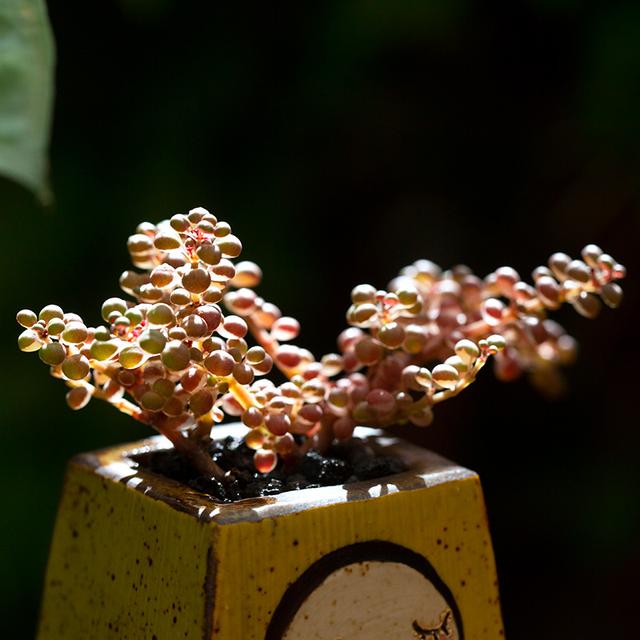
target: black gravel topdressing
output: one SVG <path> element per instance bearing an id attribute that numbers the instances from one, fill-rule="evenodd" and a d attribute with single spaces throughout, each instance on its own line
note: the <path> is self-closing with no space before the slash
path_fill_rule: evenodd
<path id="1" fill-rule="evenodd" d="M 253 466 L 253 451 L 247 447 L 241 439 L 230 437 L 220 441 L 212 441 L 209 449 L 213 459 L 226 471 L 232 472 L 224 483 L 211 478 L 195 475 L 192 469 L 174 449 L 150 452 L 133 457 L 141 468 L 183 483 L 196 490 L 209 495 L 217 501 L 228 503 L 243 499 L 274 495 L 287 491 L 333 485 L 338 485 L 384 477 L 406 470 L 406 465 L 396 457 L 378 455 L 362 440 L 355 438 L 348 442 L 334 445 L 324 456 L 316 451 L 309 451 L 296 462 L 287 466 L 281 461 L 270 474 L 257 473 Z"/>

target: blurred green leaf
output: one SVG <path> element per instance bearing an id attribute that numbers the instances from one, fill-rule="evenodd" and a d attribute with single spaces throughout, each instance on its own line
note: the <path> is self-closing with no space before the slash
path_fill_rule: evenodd
<path id="1" fill-rule="evenodd" d="M 54 43 L 44 0 L 1 0 L 0 5 L 0 172 L 36 192 L 42 201 L 48 200 L 47 171 L 47 154 L 53 96 Z"/>

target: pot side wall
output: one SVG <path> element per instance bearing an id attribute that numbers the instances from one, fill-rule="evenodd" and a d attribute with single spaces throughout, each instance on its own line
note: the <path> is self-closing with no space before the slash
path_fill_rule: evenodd
<path id="1" fill-rule="evenodd" d="M 394 544 L 426 560 L 450 595 L 461 622 L 460 637 L 469 640 L 499 640 L 504 637 L 494 560 L 480 481 L 475 474 L 440 459 L 432 474 L 420 474 L 421 482 L 395 481 L 359 483 L 337 502 L 329 489 L 313 489 L 251 504 L 221 505 L 211 510 L 211 501 L 201 498 L 210 510 L 190 503 L 190 507 L 149 490 L 150 485 L 104 474 L 104 465 L 73 461 L 69 466 L 50 553 L 38 640 L 123 639 L 172 640 L 182 638 L 228 640 L 264 640 L 275 612 L 288 609 L 286 600 L 302 588 L 310 567 L 339 549 L 372 541 Z M 408 620 L 397 640 L 420 638 Z M 308 637 L 324 638 L 322 629 L 312 629 Z M 283 636 L 272 624 L 269 639 Z M 393 600 L 380 605 L 394 607 Z M 318 495 L 329 496 L 318 503 Z"/>

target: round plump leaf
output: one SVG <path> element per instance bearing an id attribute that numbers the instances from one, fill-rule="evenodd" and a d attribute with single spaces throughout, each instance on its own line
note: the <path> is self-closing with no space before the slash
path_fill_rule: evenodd
<path id="1" fill-rule="evenodd" d="M 170 371 L 180 371 L 185 369 L 189 366 L 191 353 L 189 348 L 180 341 L 176 340 L 171 340 L 166 346 L 161 356 L 162 362 Z"/>
<path id="2" fill-rule="evenodd" d="M 186 216 L 182 214 L 175 214 L 170 220 L 170 225 L 175 231 L 180 232 L 184 232 L 188 230 L 190 226 L 190 222 Z"/>
<path id="3" fill-rule="evenodd" d="M 210 274 L 204 269 L 200 268 L 196 268 L 188 271 L 182 278 L 182 286 L 188 291 L 192 293 L 201 293 L 208 289 L 211 282 Z"/>
<path id="4" fill-rule="evenodd" d="M 559 252 L 553 254 L 549 259 L 548 264 L 550 268 L 553 273 L 558 279 L 563 280 L 566 276 L 566 272 L 567 268 L 571 261 L 571 257 L 564 253 Z"/>
<path id="5" fill-rule="evenodd" d="M 595 318 L 599 313 L 601 309 L 601 302 L 594 294 L 582 291 L 572 302 L 573 307 L 583 316 L 589 318 Z"/>
<path id="6" fill-rule="evenodd" d="M 181 325 L 188 337 L 197 339 L 203 337 L 209 333 L 208 325 L 203 318 L 196 314 L 191 314 L 182 321 Z"/>
<path id="7" fill-rule="evenodd" d="M 217 305 L 208 304 L 198 307 L 195 313 L 205 321 L 209 332 L 213 332 L 219 325 L 223 316 Z"/>
<path id="8" fill-rule="evenodd" d="M 162 412 L 169 416 L 175 417 L 179 416 L 183 414 L 185 408 L 183 400 L 175 396 L 168 398 L 162 409 Z"/>
<path id="9" fill-rule="evenodd" d="M 125 301 L 119 298 L 108 298 L 103 304 L 101 311 L 103 319 L 108 322 L 111 314 L 115 311 L 117 311 L 119 315 L 123 315 L 127 309 L 127 305 Z"/>
<path id="10" fill-rule="evenodd" d="M 591 270 L 587 264 L 581 260 L 572 260 L 567 267 L 566 272 L 569 277 L 583 284 L 589 282 L 591 278 Z"/>
<path id="11" fill-rule="evenodd" d="M 366 303 L 375 302 L 376 298 L 376 289 L 372 286 L 368 284 L 362 284 L 355 286 L 351 293 L 351 299 L 353 304 L 359 304 Z"/>
<path id="12" fill-rule="evenodd" d="M 198 230 L 205 234 L 210 235 L 214 234 L 215 225 L 212 221 L 201 219 L 196 226 Z"/>
<path id="13" fill-rule="evenodd" d="M 394 409 L 396 405 L 395 397 L 389 392 L 383 389 L 373 389 L 367 393 L 366 399 L 367 403 L 376 411 L 382 413 L 388 413 Z"/>
<path id="14" fill-rule="evenodd" d="M 281 341 L 287 341 L 295 339 L 298 335 L 300 331 L 300 324 L 295 318 L 284 316 L 277 319 L 273 324 L 271 330 L 271 334 L 274 339 Z"/>
<path id="15" fill-rule="evenodd" d="M 216 276 L 218 280 L 227 280 L 231 279 L 235 276 L 236 270 L 232 262 L 225 258 L 222 258 L 219 263 L 211 268 L 211 270 Z"/>
<path id="16" fill-rule="evenodd" d="M 22 326 L 26 328 L 30 328 L 36 323 L 38 319 L 35 313 L 31 310 L 27 309 L 23 309 L 18 312 L 16 316 L 17 322 Z"/>
<path id="17" fill-rule="evenodd" d="M 36 332 L 30 329 L 27 329 L 21 333 L 18 339 L 18 345 L 20 350 L 24 352 L 32 352 L 37 351 L 41 348 L 43 344 Z"/>
<path id="18" fill-rule="evenodd" d="M 65 360 L 66 354 L 66 350 L 64 346 L 57 342 L 46 344 L 39 350 L 39 358 L 46 364 L 53 366 L 59 365 Z"/>
<path id="19" fill-rule="evenodd" d="M 182 327 L 176 326 L 168 329 L 168 335 L 169 339 L 173 340 L 184 341 L 187 337 L 186 331 Z"/>
<path id="20" fill-rule="evenodd" d="M 167 287 L 172 284 L 175 274 L 175 269 L 169 264 L 164 263 L 154 268 L 150 275 L 150 282 L 156 287 L 162 288 Z"/>
<path id="21" fill-rule="evenodd" d="M 144 319 L 144 312 L 137 306 L 129 309 L 125 312 L 124 317 L 130 322 L 130 326 L 134 327 L 140 324 Z"/>
<path id="22" fill-rule="evenodd" d="M 423 349 L 427 341 L 427 334 L 423 326 L 415 324 L 412 324 L 405 327 L 405 332 L 403 344 L 403 348 L 407 353 L 416 354 L 420 353 Z"/>
<path id="23" fill-rule="evenodd" d="M 254 372 L 258 375 L 264 375 L 268 374 L 271 370 L 273 366 L 273 360 L 270 355 L 267 354 L 262 362 L 250 365 Z"/>
<path id="24" fill-rule="evenodd" d="M 108 341 L 100 341 L 96 340 L 91 344 L 90 351 L 91 357 L 99 361 L 104 361 L 110 359 L 118 350 L 118 344 L 114 341 L 106 340 Z"/>
<path id="25" fill-rule="evenodd" d="M 47 305 L 41 309 L 39 314 L 38 319 L 48 323 L 51 319 L 56 318 L 63 319 L 64 315 L 62 308 L 56 305 Z"/>
<path id="26" fill-rule="evenodd" d="M 221 258 L 221 250 L 217 245 L 209 242 L 205 242 L 200 245 L 196 251 L 196 253 L 199 259 L 206 264 L 211 265 L 217 265 Z"/>
<path id="27" fill-rule="evenodd" d="M 261 426 L 263 422 L 263 416 L 261 411 L 255 407 L 249 407 L 242 415 L 242 421 L 248 428 L 255 429 Z M 264 438 L 254 438 L 254 444 L 259 446 L 251 446 L 247 441 L 247 437 L 245 437 L 245 441 L 250 448 L 257 449 L 262 445 Z M 258 445 L 258 440 L 260 441 Z"/>
<path id="28" fill-rule="evenodd" d="M 468 339 L 463 339 L 457 342 L 454 349 L 457 356 L 462 359 L 465 363 L 470 364 L 480 355 L 480 351 L 477 345 L 472 341 Z"/>
<path id="29" fill-rule="evenodd" d="M 261 449 L 261 448 L 265 442 L 265 435 L 262 429 L 258 428 L 253 428 L 250 432 L 246 434 L 244 441 L 247 446 L 251 449 L 256 450 Z M 251 427 L 251 424 L 247 424 L 245 419 L 246 411 L 243 415 L 243 421 L 247 426 Z M 262 422 L 262 417 L 260 413 L 258 427 Z M 252 421 L 253 417 L 248 419 Z M 257 409 L 254 411 L 258 411 Z"/>
<path id="30" fill-rule="evenodd" d="M 85 386 L 72 388 L 66 395 L 66 400 L 69 407 L 74 410 L 78 410 L 86 406 L 92 397 L 90 392 Z"/>
<path id="31" fill-rule="evenodd" d="M 157 303 L 152 306 L 147 313 L 147 319 L 151 324 L 159 326 L 166 326 L 175 323 L 175 316 L 173 311 L 170 306 L 164 303 Z"/>
<path id="32" fill-rule="evenodd" d="M 83 343 L 86 339 L 88 335 L 87 327 L 82 322 L 69 322 L 61 335 L 62 339 L 67 343 L 76 344 Z"/>
<path id="33" fill-rule="evenodd" d="M 380 360 L 384 353 L 384 348 L 378 343 L 369 337 L 365 337 L 356 343 L 355 348 L 355 354 L 360 362 L 366 365 L 370 365 L 374 364 Z"/>
<path id="34" fill-rule="evenodd" d="M 512 267 L 499 267 L 495 273 L 495 283 L 499 291 L 506 296 L 512 296 L 514 286 L 521 280 L 519 275 Z"/>
<path id="35" fill-rule="evenodd" d="M 287 433 L 282 436 L 276 438 L 275 445 L 275 451 L 280 455 L 286 456 L 292 453 L 295 448 L 296 444 L 294 437 L 291 433 Z"/>
<path id="36" fill-rule="evenodd" d="M 586 264 L 593 268 L 598 268 L 598 261 L 600 257 L 603 253 L 602 249 L 598 246 L 594 244 L 589 244 L 582 249 L 581 254 Z"/>
<path id="37" fill-rule="evenodd" d="M 168 251 L 178 249 L 182 244 L 179 236 L 171 234 L 167 232 L 162 232 L 157 234 L 153 242 L 156 248 L 163 251 Z"/>
<path id="38" fill-rule="evenodd" d="M 264 420 L 266 427 L 272 434 L 280 436 L 288 432 L 291 426 L 291 422 L 289 416 L 284 413 L 273 413 L 267 415 Z"/>
<path id="39" fill-rule="evenodd" d="M 437 385 L 443 388 L 450 390 L 454 389 L 459 379 L 459 372 L 452 366 L 445 364 L 435 366 L 432 372 L 432 378 Z"/>
<path id="40" fill-rule="evenodd" d="M 80 380 L 86 377 L 90 370 L 90 364 L 86 357 L 80 354 L 76 354 L 67 358 L 66 358 L 62 365 L 62 370 L 65 376 L 71 380 Z"/>
<path id="41" fill-rule="evenodd" d="M 535 283 L 539 278 L 544 277 L 553 277 L 553 274 L 549 268 L 543 266 L 539 266 L 534 269 L 532 273 L 532 277 Z"/>
<path id="42" fill-rule="evenodd" d="M 171 303 L 177 306 L 185 306 L 191 303 L 191 296 L 189 292 L 185 289 L 181 288 L 177 288 L 172 291 L 170 295 L 170 299 Z"/>
<path id="43" fill-rule="evenodd" d="M 189 211 L 189 213 L 187 217 L 190 222 L 195 225 L 203 219 L 205 215 L 210 213 L 203 207 L 195 207 Z"/>
<path id="44" fill-rule="evenodd" d="M 560 294 L 561 290 L 559 285 L 555 279 L 548 275 L 541 275 L 536 280 L 535 285 L 538 295 L 543 304 L 549 308 L 554 309 L 560 306 Z"/>
<path id="45" fill-rule="evenodd" d="M 244 363 L 235 363 L 233 371 L 233 376 L 237 382 L 244 385 L 248 385 L 252 383 L 255 375 L 251 367 Z"/>
<path id="46" fill-rule="evenodd" d="M 124 369 L 135 369 L 143 362 L 145 357 L 143 352 L 136 346 L 130 346 L 124 348 L 119 355 L 119 362 Z"/>
<path id="47" fill-rule="evenodd" d="M 158 411 L 163 408 L 167 398 L 152 390 L 148 390 L 142 395 L 140 399 L 140 403 L 144 409 L 151 411 Z"/>
<path id="48" fill-rule="evenodd" d="M 206 383 L 207 374 L 198 367 L 191 367 L 181 375 L 180 382 L 182 387 L 186 392 L 191 393 L 195 392 L 200 387 Z"/>
<path id="49" fill-rule="evenodd" d="M 363 304 L 353 305 L 349 310 L 347 318 L 350 323 L 360 326 L 366 326 L 375 319 L 378 310 L 374 303 L 361 303 Z"/>
<path id="50" fill-rule="evenodd" d="M 122 273 L 119 280 L 119 284 L 124 291 L 131 294 L 138 287 L 148 281 L 148 275 L 139 273 L 131 270 L 127 270 Z"/>
<path id="51" fill-rule="evenodd" d="M 216 303 L 223 299 L 223 293 L 220 289 L 215 286 L 211 286 L 206 291 L 201 294 L 202 300 L 207 303 Z"/>
<path id="52" fill-rule="evenodd" d="M 256 310 L 257 304 L 257 296 L 251 289 L 243 288 L 234 292 L 228 293 L 225 297 L 225 304 L 229 310 L 242 316 L 247 316 L 251 314 Z"/>
<path id="53" fill-rule="evenodd" d="M 463 359 L 456 355 L 454 355 L 447 358 L 444 362 L 444 364 L 454 367 L 460 374 L 462 374 L 468 371 L 469 367 L 467 363 Z M 496 347 L 492 347 L 490 351 L 493 352 L 497 351 Z"/>
<path id="54" fill-rule="evenodd" d="M 420 387 L 427 388 L 431 387 L 433 380 L 432 375 L 428 368 L 424 367 L 420 367 L 415 373 L 415 381 Z"/>
<path id="55" fill-rule="evenodd" d="M 153 249 L 153 243 L 150 237 L 145 234 L 138 233 L 133 235 L 128 238 L 127 246 L 130 253 L 135 254 L 139 254 L 147 252 Z"/>
<path id="56" fill-rule="evenodd" d="M 145 352 L 152 355 L 160 354 L 163 350 L 166 344 L 166 339 L 161 331 L 155 329 L 151 329 L 143 332 L 138 339 L 138 343 Z"/>
<path id="57" fill-rule="evenodd" d="M 230 375 L 233 371 L 235 364 L 234 358 L 228 353 L 222 350 L 216 350 L 204 360 L 204 365 L 210 373 L 216 376 L 223 377 Z"/>
<path id="58" fill-rule="evenodd" d="M 321 365 L 323 374 L 329 377 L 335 376 L 342 371 L 343 367 L 343 358 L 339 355 L 334 353 L 325 354 L 322 358 Z"/>
<path id="59" fill-rule="evenodd" d="M 152 390 L 164 397 L 168 398 L 172 396 L 175 390 L 175 385 L 172 381 L 165 378 L 158 378 L 152 385 Z"/>
<path id="60" fill-rule="evenodd" d="M 152 303 L 157 302 L 163 299 L 164 293 L 162 289 L 154 286 L 151 284 L 144 284 L 137 289 L 137 296 L 143 301 L 147 303 Z"/>
<path id="61" fill-rule="evenodd" d="M 276 360 L 283 366 L 289 368 L 297 367 L 300 363 L 302 358 L 298 347 L 287 345 L 280 345 L 275 354 Z"/>
<path id="62" fill-rule="evenodd" d="M 260 346 L 255 346 L 246 351 L 246 361 L 250 364 L 256 364 L 261 362 L 265 359 L 266 353 L 264 349 Z"/>
<path id="63" fill-rule="evenodd" d="M 417 382 L 416 377 L 420 369 L 417 365 L 409 365 L 403 369 L 401 376 L 401 380 L 404 387 L 416 391 L 424 391 L 423 387 Z"/>
<path id="64" fill-rule="evenodd" d="M 425 407 L 414 413 L 409 416 L 409 421 L 416 426 L 421 427 L 426 427 L 430 425 L 433 421 L 433 413 L 431 407 Z"/>
<path id="65" fill-rule="evenodd" d="M 119 331 L 126 330 L 131 325 L 131 321 L 125 316 L 117 316 L 113 317 L 112 324 L 116 330 L 121 330 Z"/>
<path id="66" fill-rule="evenodd" d="M 213 407 L 214 399 L 212 393 L 207 389 L 202 389 L 191 396 L 189 407 L 194 416 L 200 416 L 209 412 Z"/>
<path id="67" fill-rule="evenodd" d="M 361 424 L 369 424 L 376 419 L 376 413 L 369 403 L 365 401 L 359 401 L 355 406 L 352 412 L 352 416 L 355 421 Z"/>
<path id="68" fill-rule="evenodd" d="M 335 421 L 333 425 L 333 429 L 335 437 L 339 440 L 348 440 L 353 434 L 356 425 L 354 421 L 350 417 L 344 416 L 339 418 Z"/>
<path id="69" fill-rule="evenodd" d="M 236 273 L 232 281 L 232 284 L 237 287 L 254 287 L 261 283 L 262 277 L 262 271 L 258 265 L 249 261 L 242 261 L 236 265 Z"/>
<path id="70" fill-rule="evenodd" d="M 612 308 L 617 308 L 621 303 L 623 296 L 623 289 L 616 283 L 611 282 L 604 285 L 601 290 L 601 296 L 606 305 Z"/>
<path id="71" fill-rule="evenodd" d="M 229 234 L 220 239 L 215 242 L 224 256 L 231 258 L 235 258 L 240 255 L 242 248 L 241 241 L 236 236 Z"/>
<path id="72" fill-rule="evenodd" d="M 495 298 L 489 298 L 483 302 L 481 309 L 482 319 L 490 326 L 495 326 L 501 323 L 505 309 L 505 305 L 499 300 Z"/>
<path id="73" fill-rule="evenodd" d="M 117 382 L 121 385 L 127 388 L 132 387 L 136 384 L 137 379 L 135 374 L 131 371 L 123 369 L 118 372 L 117 377 Z"/>
<path id="74" fill-rule="evenodd" d="M 47 324 L 47 331 L 50 336 L 57 336 L 61 334 L 65 329 L 67 325 L 64 320 L 57 318 L 52 318 Z"/>
<path id="75" fill-rule="evenodd" d="M 238 316 L 230 315 L 225 317 L 222 326 L 218 327 L 218 333 L 219 333 L 226 338 L 244 338 L 248 331 L 248 326 L 245 320 Z"/>
<path id="76" fill-rule="evenodd" d="M 225 341 L 221 338 L 208 338 L 202 342 L 202 347 L 208 354 L 218 349 L 225 349 Z"/>
<path id="77" fill-rule="evenodd" d="M 230 225 L 227 222 L 221 221 L 215 225 L 214 232 L 215 236 L 220 238 L 229 235 L 231 231 Z"/>
<path id="78" fill-rule="evenodd" d="M 94 336 L 95 340 L 102 341 L 106 341 L 110 339 L 111 335 L 110 331 L 107 327 L 103 326 L 98 326 L 95 330 Z"/>
<path id="79" fill-rule="evenodd" d="M 405 337 L 405 332 L 403 327 L 399 324 L 395 322 L 389 322 L 381 327 L 378 331 L 377 337 L 384 346 L 390 349 L 394 349 L 399 347 L 403 344 Z"/>
<path id="80" fill-rule="evenodd" d="M 487 339 L 487 344 L 493 349 L 500 351 L 504 350 L 506 346 L 506 342 L 505 338 L 501 335 L 497 334 L 491 334 Z"/>
<path id="81" fill-rule="evenodd" d="M 397 290 L 396 293 L 399 303 L 405 307 L 412 308 L 418 301 L 419 294 L 415 287 L 406 286 L 402 288 Z"/>

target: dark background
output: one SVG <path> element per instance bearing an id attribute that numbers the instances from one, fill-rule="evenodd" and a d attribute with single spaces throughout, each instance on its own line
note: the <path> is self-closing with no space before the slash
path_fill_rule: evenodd
<path id="1" fill-rule="evenodd" d="M 549 403 L 524 381 L 503 385 L 488 372 L 458 399 L 439 408 L 432 428 L 402 433 L 478 471 L 483 481 L 495 545 L 507 638 L 634 638 L 637 626 L 640 518 L 640 473 L 638 462 L 637 344 L 640 220 L 637 193 L 640 158 L 640 4 L 634 1 L 589 3 L 576 0 L 474 3 L 467 0 L 341 1 L 285 5 L 124 0 L 99 5 L 51 2 L 50 11 L 58 46 L 57 95 L 51 153 L 54 205 L 43 210 L 32 196 L 6 180 L 0 182 L 3 351 L 2 355 L 3 517 L 1 523 L 0 621 L 12 639 L 33 637 L 49 541 L 66 460 L 75 453 L 137 438 L 148 432 L 97 401 L 78 414 L 66 409 L 63 384 L 50 378 L 38 358 L 17 352 L 15 310 L 55 302 L 95 324 L 102 299 L 118 294 L 117 277 L 128 264 L 125 240 L 137 224 L 203 204 L 231 223 L 245 245 L 244 257 L 260 263 L 266 275 L 260 292 L 303 323 L 300 342 L 318 354 L 333 350 L 353 284 L 367 281 L 382 287 L 404 264 L 425 256 L 446 267 L 464 261 L 481 275 L 507 263 L 526 275 L 556 249 L 576 254 L 586 242 L 596 242 L 629 267 L 624 306 L 592 323 L 565 309 L 558 317 L 582 344 L 578 363 L 568 371 L 569 393 L 561 400 Z"/>

